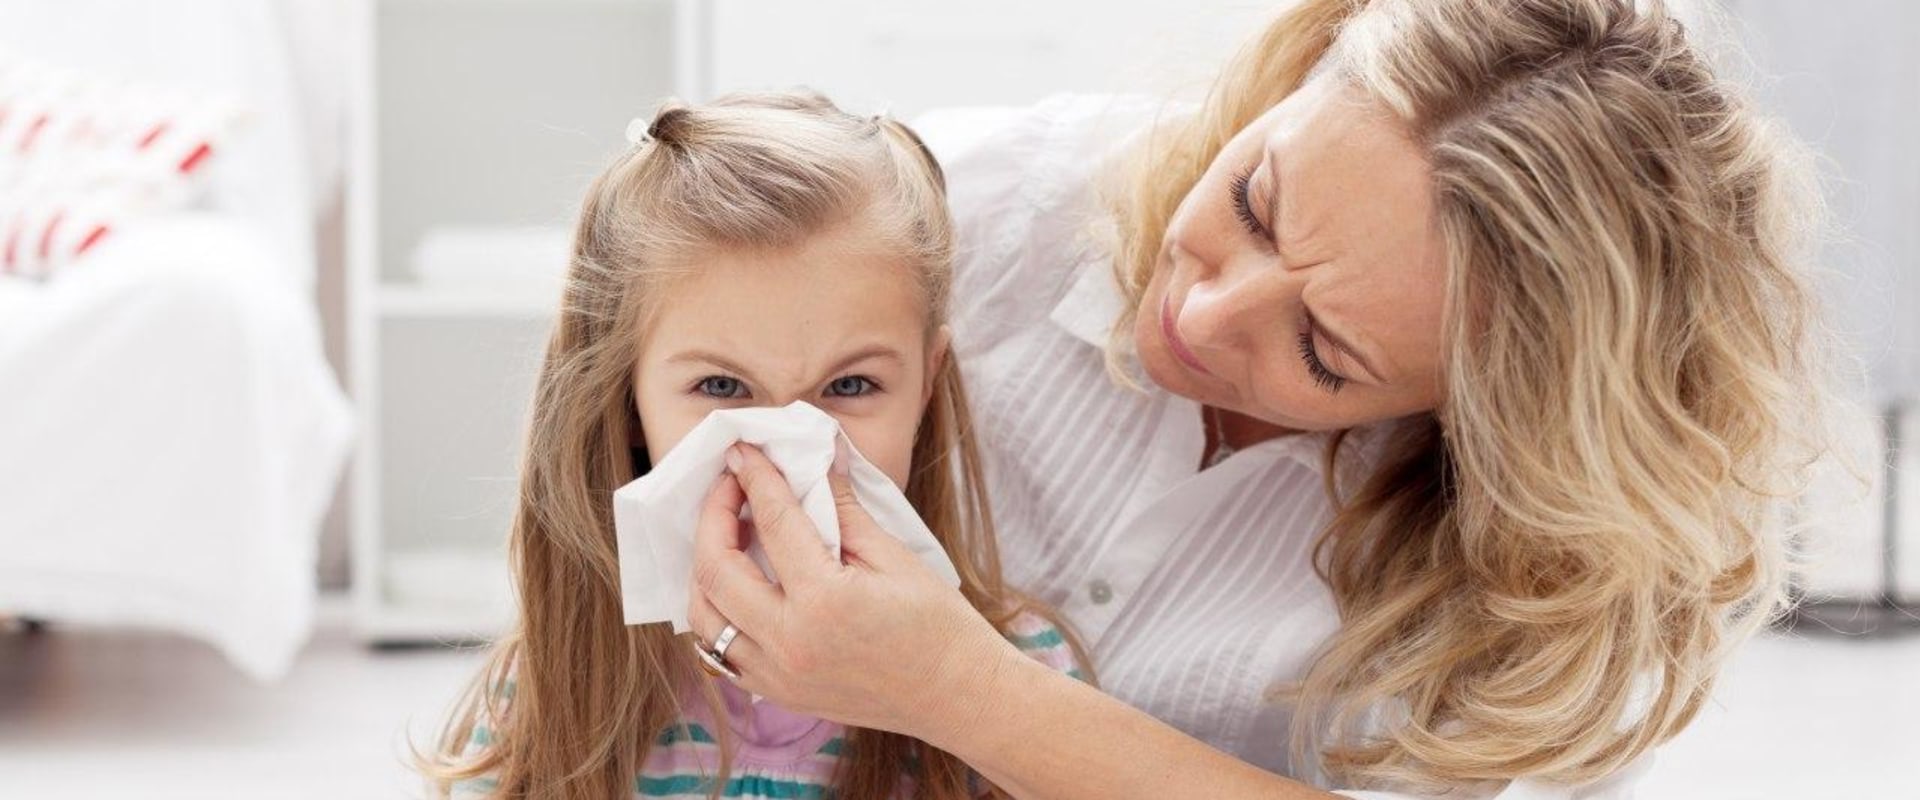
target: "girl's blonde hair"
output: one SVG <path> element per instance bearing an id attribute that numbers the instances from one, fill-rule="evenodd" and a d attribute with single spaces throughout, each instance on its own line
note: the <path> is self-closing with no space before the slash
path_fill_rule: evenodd
<path id="1" fill-rule="evenodd" d="M 1685 31 L 1656 4 L 1640 10 L 1627 0 L 1303 0 L 1266 29 L 1226 70 L 1199 112 L 1156 129 L 1111 203 L 1119 221 L 1118 280 L 1138 305 L 1175 209 L 1232 136 L 1295 90 L 1325 57 L 1328 76 L 1360 88 L 1391 110 L 1429 157 L 1436 219 L 1451 265 L 1443 337 L 1447 400 L 1357 486 L 1333 486 L 1339 508 L 1315 553 L 1343 621 L 1300 682 L 1276 688 L 1275 696 L 1297 704 L 1294 741 L 1302 758 L 1344 784 L 1433 788 L 1529 776 L 1579 783 L 1617 770 L 1682 729 L 1702 705 L 1727 650 L 1781 607 L 1783 547 L 1772 509 L 1801 483 L 1805 466 L 1825 449 L 1822 341 L 1805 279 L 1805 225 L 1821 211 L 1796 145 L 1715 74 Z"/>
<path id="2" fill-rule="evenodd" d="M 866 225 L 895 247 L 925 293 L 930 338 L 944 322 L 951 276 L 952 231 L 940 168 L 915 134 L 890 118 L 850 116 L 816 93 L 736 94 L 699 107 L 668 103 L 653 117 L 646 136 L 593 182 L 580 213 L 567 287 L 534 395 L 510 553 L 520 602 L 520 619 L 469 688 L 434 752 L 419 764 L 443 793 L 455 780 L 493 780 L 499 797 L 603 798 L 628 796 L 650 746 L 683 715 L 677 688 L 697 684 L 717 719 L 726 713 L 718 693 L 697 669 L 689 643 L 664 624 L 626 626 L 622 614 L 610 494 L 636 477 L 646 462 L 631 380 L 642 332 L 674 276 L 697 269 L 698 255 L 716 248 L 785 249 L 840 224 Z M 1003 631 L 1022 610 L 1061 620 L 1004 584 L 960 373 L 950 357 L 939 368 L 913 450 L 913 468 L 905 493 L 952 558 L 967 599 Z M 874 730 L 853 730 L 835 783 L 840 797 L 893 797 L 904 773 L 913 775 L 920 798 L 968 798 L 968 771 L 958 759 L 905 736 Z M 718 796 L 731 765 L 732 744 L 723 725 L 721 766 L 710 791 Z M 477 724 L 492 727 L 485 748 L 468 748 Z"/>

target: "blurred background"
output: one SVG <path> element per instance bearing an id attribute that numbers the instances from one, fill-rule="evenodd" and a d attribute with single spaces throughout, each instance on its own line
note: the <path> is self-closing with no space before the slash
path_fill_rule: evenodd
<path id="1" fill-rule="evenodd" d="M 988 0 L 960 3 L 854 0 L 0 0 L 0 797 L 412 797 L 422 793 L 404 766 L 408 737 L 422 745 L 482 656 L 471 645 L 501 631 L 513 613 L 503 551 L 526 401 L 559 288 L 573 212 L 588 179 L 625 146 L 624 126 L 671 95 L 694 101 L 732 89 L 810 84 L 851 108 L 904 117 L 954 105 L 1022 105 L 1061 91 L 1198 97 L 1221 60 L 1287 1 Z M 1821 281 L 1833 319 L 1862 368 L 1857 400 L 1872 412 L 1849 443 L 1872 480 L 1867 497 L 1838 478 L 1807 498 L 1803 612 L 1743 649 L 1701 720 L 1665 749 L 1643 798 L 1920 797 L 1920 447 L 1920 364 L 1920 6 L 1900 0 L 1736 0 L 1682 11 L 1730 71 L 1820 153 L 1835 222 Z"/>

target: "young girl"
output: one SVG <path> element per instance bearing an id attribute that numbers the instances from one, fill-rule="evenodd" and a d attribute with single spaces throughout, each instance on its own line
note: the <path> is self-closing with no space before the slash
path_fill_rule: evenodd
<path id="1" fill-rule="evenodd" d="M 521 618 L 465 695 L 435 751 L 419 759 L 439 795 L 518 798 L 717 797 L 968 798 L 995 793 L 954 757 L 895 733 L 853 729 L 783 711 L 701 671 L 692 646 L 664 624 L 623 625 L 611 497 L 714 409 L 808 401 L 835 416 L 860 451 L 899 485 L 951 557 L 972 605 L 1037 659 L 1079 676 L 1084 660 L 1056 616 L 1003 584 L 959 372 L 948 355 L 944 318 L 953 238 L 940 169 L 914 133 L 894 120 L 851 116 L 815 94 L 736 95 L 702 107 L 667 106 L 656 114 L 643 137 L 593 183 L 578 221 L 568 286 L 536 390 L 511 547 Z"/>

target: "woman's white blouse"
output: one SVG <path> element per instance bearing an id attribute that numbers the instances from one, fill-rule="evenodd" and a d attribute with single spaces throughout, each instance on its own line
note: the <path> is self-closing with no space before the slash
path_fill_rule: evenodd
<path id="1" fill-rule="evenodd" d="M 1272 685 L 1301 676 L 1317 646 L 1339 625 L 1329 593 L 1311 566 L 1311 546 L 1330 515 L 1322 469 L 1323 435 L 1284 437 L 1243 449 L 1212 468 L 1199 470 L 1204 444 L 1201 411 L 1194 402 L 1150 386 L 1138 391 L 1114 382 L 1103 365 L 1103 346 L 1122 304 L 1106 250 L 1099 242 L 1097 184 L 1105 158 L 1164 107 L 1141 99 L 1063 95 L 1027 108 L 936 111 L 915 124 L 946 169 L 960 247 L 951 309 L 956 351 L 971 397 L 977 437 L 986 454 L 1002 559 L 1012 583 L 1059 607 L 1087 640 L 1103 690 L 1226 752 L 1277 773 L 1309 777 L 1289 762 L 1289 714 L 1266 697 Z M 1632 775 L 1581 789 L 1513 783 L 1499 798 L 1623 798 Z M 1354 459 L 1366 460 L 1382 430 L 1359 434 Z M 1354 797 L 1386 798 L 1394 795 L 1353 792 Z"/>

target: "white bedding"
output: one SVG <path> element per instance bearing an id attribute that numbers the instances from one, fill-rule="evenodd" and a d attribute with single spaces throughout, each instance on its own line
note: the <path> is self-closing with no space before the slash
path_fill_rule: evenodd
<path id="1" fill-rule="evenodd" d="M 316 208 L 329 200 L 340 167 L 350 22 L 366 12 L 366 0 L 203 0 L 157 3 L 146 0 L 0 0 L 0 49 L 70 67 L 210 90 L 238 99 L 246 112 L 242 135 L 210 161 L 201 211 L 122 224 L 83 260 L 44 285 L 0 278 L 0 613 L 45 617 L 57 624 L 153 627 L 208 640 L 249 676 L 268 681 L 284 673 L 312 629 L 318 531 L 349 447 L 351 412 L 324 355 L 313 300 Z"/>
<path id="2" fill-rule="evenodd" d="M 302 289 L 289 285 L 271 237 L 229 215 L 175 215 L 118 230 L 85 260 L 47 284 L 0 279 L 0 612 L 45 617 L 63 623 L 134 625 L 182 632 L 211 642 L 248 675 L 267 681 L 282 675 L 309 634 L 314 605 L 317 531 L 350 444 L 351 410 L 324 358 L 315 311 Z"/>

